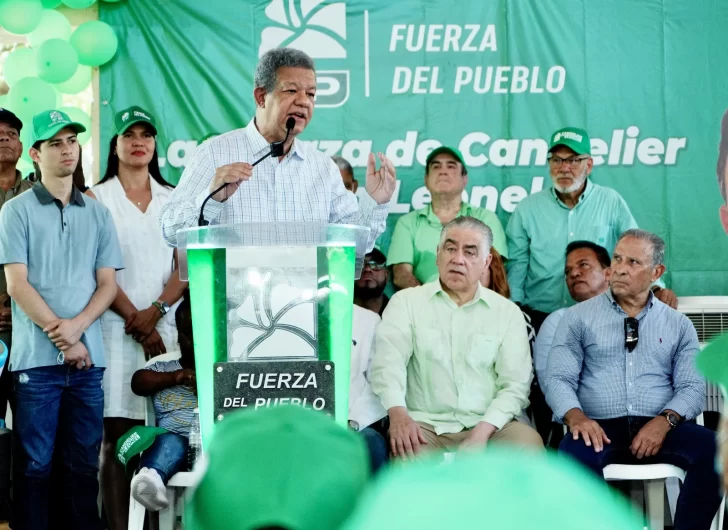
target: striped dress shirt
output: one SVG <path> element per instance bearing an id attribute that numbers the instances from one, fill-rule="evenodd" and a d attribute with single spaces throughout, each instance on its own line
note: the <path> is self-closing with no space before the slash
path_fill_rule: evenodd
<path id="1" fill-rule="evenodd" d="M 672 409 L 686 419 L 692 419 L 701 413 L 705 398 L 706 383 L 696 370 L 695 357 L 699 348 L 697 334 L 693 325 L 686 316 L 663 303 L 650 293 L 647 305 L 637 316 L 639 337 L 637 345 L 631 353 L 625 346 L 625 320 L 628 316 L 614 300 L 610 290 L 603 294 L 581 303 L 565 311 L 556 333 L 548 359 L 545 386 L 545 392 L 548 403 L 559 420 L 572 408 L 579 408 L 591 419 L 609 419 L 628 416 L 653 417 L 666 409 Z"/>
<path id="2" fill-rule="evenodd" d="M 345 188 L 337 166 L 329 157 L 302 141 L 295 139 L 289 152 L 280 162 L 277 157 L 269 157 L 255 167 L 251 179 L 242 183 L 236 193 L 223 203 L 210 199 L 205 208 L 205 219 L 212 224 L 233 224 L 257 222 L 275 223 L 284 222 L 353 224 L 370 228 L 368 251 L 372 248 L 376 239 L 385 229 L 389 203 L 378 205 L 364 190 L 358 204 L 355 196 Z M 164 238 L 172 246 L 177 246 L 177 231 L 196 226 L 202 203 L 209 193 L 210 184 L 218 167 L 237 162 L 253 163 L 269 151 L 269 144 L 259 132 L 253 120 L 244 128 L 235 130 L 212 139 L 199 146 L 183 173 L 179 184 L 160 213 L 160 224 Z"/>

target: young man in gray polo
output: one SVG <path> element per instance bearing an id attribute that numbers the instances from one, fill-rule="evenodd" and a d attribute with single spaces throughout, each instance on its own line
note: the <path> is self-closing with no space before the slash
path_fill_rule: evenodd
<path id="1" fill-rule="evenodd" d="M 9 201 L 0 212 L 0 264 L 4 265 L 9 293 L 12 299 L 14 349 L 9 368 L 12 372 L 16 399 L 15 431 L 19 450 L 14 486 L 15 530 L 44 530 L 48 528 L 49 482 L 54 445 L 62 452 L 64 488 L 51 494 L 63 496 L 64 522 L 69 528 L 100 530 L 102 526 L 97 512 L 99 448 L 102 440 L 104 352 L 98 317 L 109 307 L 116 294 L 115 271 L 124 267 L 113 221 L 107 209 L 99 203 L 82 195 L 72 184 L 72 175 L 79 161 L 77 134 L 85 130 L 83 125 L 71 121 L 65 113 L 53 110 L 36 115 L 33 119 L 33 146 L 29 153 L 41 171 L 42 179 L 33 186 L 32 191 Z"/>

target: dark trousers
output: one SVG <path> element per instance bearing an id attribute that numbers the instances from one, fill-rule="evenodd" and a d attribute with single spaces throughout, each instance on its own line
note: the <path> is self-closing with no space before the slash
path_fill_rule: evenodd
<path id="1" fill-rule="evenodd" d="M 165 485 L 168 483 L 169 479 L 177 473 L 181 471 L 187 470 L 187 457 L 189 442 L 188 438 L 176 433 L 168 432 L 157 436 L 153 444 L 142 453 L 139 468 L 147 468 L 156 470 Z"/>
<path id="2" fill-rule="evenodd" d="M 537 432 L 541 435 L 544 445 L 548 447 L 557 448 L 563 436 L 563 427 L 552 421 L 553 414 L 545 399 L 543 392 L 537 379 L 534 379 L 529 396 L 530 405 L 528 411 L 533 418 Z M 529 315 L 535 334 L 537 335 L 543 323 L 549 314 L 525 306 L 521 309 Z"/>
<path id="3" fill-rule="evenodd" d="M 17 439 L 18 459 L 14 484 L 14 513 L 13 530 L 45 530 L 49 528 L 49 488 L 54 450 L 56 445 L 61 452 L 63 464 L 63 488 L 51 494 L 63 496 L 64 520 L 67 527 L 82 530 L 102 530 L 97 508 L 99 455 L 103 426 L 103 368 L 80 370 L 66 365 L 37 368 L 13 373 L 16 409 L 14 420 L 14 432 Z"/>
<path id="4" fill-rule="evenodd" d="M 662 447 L 656 456 L 637 460 L 629 450 L 632 441 L 642 427 L 653 418 L 633 417 L 624 417 L 607 420 L 597 420 L 611 442 L 605 445 L 602 451 L 598 453 L 591 447 L 587 447 L 581 438 L 575 441 L 571 435 L 565 436 L 559 447 L 559 451 L 567 454 L 579 461 L 601 478 L 603 467 L 612 464 L 649 464 L 662 463 L 674 465 L 686 471 L 686 477 L 678 499 L 674 526 L 674 530 L 708 530 L 721 503 L 720 480 L 715 468 L 716 448 L 716 440 L 715 433 L 692 422 L 684 422 L 668 433 Z"/>

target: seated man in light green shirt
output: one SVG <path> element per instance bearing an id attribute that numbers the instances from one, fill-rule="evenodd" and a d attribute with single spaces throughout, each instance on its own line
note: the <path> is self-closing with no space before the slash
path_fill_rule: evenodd
<path id="1" fill-rule="evenodd" d="M 390 445 L 394 456 L 408 458 L 425 449 L 466 448 L 480 449 L 491 441 L 542 448 L 541 436 L 530 427 L 514 420 L 528 404 L 528 398 L 533 372 L 524 318 L 516 305 L 480 284 L 479 278 L 491 259 L 492 232 L 484 223 L 472 217 L 462 215 L 444 226 L 437 250 L 438 279 L 421 286 L 400 291 L 390 300 L 377 331 L 376 350 L 372 363 L 370 381 L 373 390 L 379 397 L 390 418 Z"/>
<path id="2" fill-rule="evenodd" d="M 503 227 L 495 214 L 489 210 L 472 206 L 462 201 L 462 195 L 468 180 L 467 171 L 462 155 L 458 150 L 444 146 L 435 149 L 427 156 L 426 163 L 425 184 L 431 195 L 431 204 L 402 216 L 396 223 L 388 251 L 388 266 L 393 266 L 393 284 L 400 289 L 417 286 L 435 280 L 438 276 L 435 252 L 443 225 L 459 216 L 472 216 L 486 224 L 493 232 L 493 245 L 504 259 L 509 256 Z"/>
<path id="3" fill-rule="evenodd" d="M 588 179 L 593 167 L 590 139 L 586 130 L 568 127 L 555 132 L 551 138 L 548 163 L 553 187 L 531 195 L 520 202 L 510 219 L 506 231 L 509 252 L 508 277 L 512 300 L 526 307 L 537 333 L 547 314 L 574 304 L 563 280 L 565 249 L 572 241 L 589 241 L 605 248 L 611 253 L 622 233 L 638 226 L 626 202 L 615 190 L 597 185 Z M 657 298 L 676 309 L 677 300 L 673 292 L 666 289 L 660 281 L 654 288 Z"/>

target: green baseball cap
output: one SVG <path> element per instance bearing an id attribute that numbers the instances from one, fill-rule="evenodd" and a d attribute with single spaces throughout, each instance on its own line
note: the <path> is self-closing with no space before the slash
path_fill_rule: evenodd
<path id="1" fill-rule="evenodd" d="M 155 120 L 151 113 L 150 113 L 138 106 L 131 106 L 116 113 L 114 119 L 115 126 L 117 135 L 121 135 L 131 126 L 138 123 L 146 123 L 152 130 L 154 135 L 157 136 L 157 130 L 155 124 Z"/>
<path id="2" fill-rule="evenodd" d="M 435 530 L 477 528 L 499 528 L 513 530 L 580 530 L 587 526 L 592 530 L 643 530 L 642 516 L 618 493 L 612 492 L 602 481 L 567 457 L 553 453 L 511 449 L 504 447 L 489 446 L 483 453 L 458 453 L 452 463 L 443 464 L 442 457 L 391 467 L 384 471 L 342 530 L 399 529 Z M 564 499 L 568 499 L 569 513 L 565 516 Z"/>
<path id="3" fill-rule="evenodd" d="M 464 160 L 462 154 L 458 149 L 445 146 L 441 146 L 432 150 L 427 157 L 425 166 L 427 171 L 431 162 L 437 155 L 442 154 L 449 154 L 462 164 L 465 173 L 467 174 L 467 168 L 465 165 Z"/>
<path id="4" fill-rule="evenodd" d="M 203 458 L 206 463 L 204 475 L 187 506 L 185 513 L 188 523 L 195 529 L 222 529 L 251 530 L 267 526 L 279 526 L 293 530 L 338 530 L 354 509 L 369 479 L 369 460 L 364 441 L 360 435 L 337 424 L 322 412 L 290 406 L 253 410 L 240 410 L 228 415 L 218 424 L 210 445 Z"/>
<path id="5" fill-rule="evenodd" d="M 119 462 L 126 467 L 132 458 L 151 446 L 158 435 L 169 432 L 162 428 L 150 426 L 135 426 L 119 438 L 116 445 L 116 457 Z"/>
<path id="6" fill-rule="evenodd" d="M 572 150 L 578 155 L 591 154 L 591 150 L 590 139 L 587 132 L 583 129 L 571 127 L 566 127 L 557 131 L 552 135 L 550 143 L 549 152 L 559 145 L 567 147 Z"/>
<path id="7" fill-rule="evenodd" d="M 49 110 L 40 113 L 34 116 L 32 122 L 33 129 L 32 134 L 32 146 L 41 141 L 45 141 L 50 139 L 58 133 L 62 129 L 68 127 L 72 128 L 77 134 L 86 131 L 86 127 L 80 123 L 72 121 L 66 113 L 58 110 Z"/>

